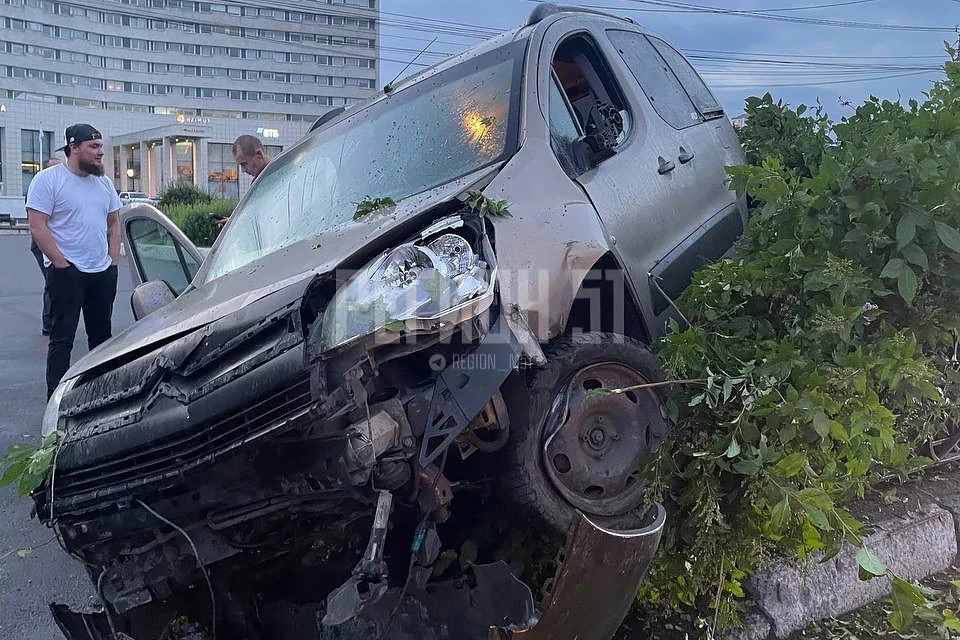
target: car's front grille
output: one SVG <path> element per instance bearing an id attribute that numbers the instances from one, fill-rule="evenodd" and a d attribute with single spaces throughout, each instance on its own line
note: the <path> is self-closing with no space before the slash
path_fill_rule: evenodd
<path id="1" fill-rule="evenodd" d="M 59 502 L 73 496 L 95 492 L 100 497 L 139 486 L 175 477 L 197 466 L 210 462 L 240 446 L 282 429 L 306 414 L 311 405 L 309 374 L 305 372 L 292 380 L 290 384 L 260 400 L 242 404 L 243 408 L 161 442 L 154 443 L 145 448 L 91 465 L 56 474 L 55 498 Z"/>

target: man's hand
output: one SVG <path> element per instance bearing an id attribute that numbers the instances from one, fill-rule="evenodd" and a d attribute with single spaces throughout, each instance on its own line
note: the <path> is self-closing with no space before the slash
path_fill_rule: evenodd
<path id="1" fill-rule="evenodd" d="M 53 267 L 59 269 L 68 268 L 70 264 L 58 248 L 48 226 L 49 215 L 27 207 L 28 218 L 30 229 L 33 238 L 43 254 L 49 258 Z"/>
<path id="2" fill-rule="evenodd" d="M 108 250 L 108 254 L 111 260 L 111 266 L 115 266 L 119 263 L 121 239 L 120 224 L 118 212 L 114 211 L 107 214 Z"/>

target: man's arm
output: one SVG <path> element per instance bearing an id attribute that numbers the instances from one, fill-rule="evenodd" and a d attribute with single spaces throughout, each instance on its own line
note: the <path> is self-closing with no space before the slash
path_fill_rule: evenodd
<path id="1" fill-rule="evenodd" d="M 118 211 L 113 211 L 107 214 L 108 250 L 112 265 L 118 265 L 120 254 L 120 245 L 121 239 L 120 224 Z"/>
<path id="2" fill-rule="evenodd" d="M 50 217 L 46 214 L 31 208 L 27 208 L 29 226 L 32 237 L 40 249 L 51 261 L 53 267 L 62 269 L 68 267 L 69 263 L 59 249 L 50 231 L 48 224 Z"/>

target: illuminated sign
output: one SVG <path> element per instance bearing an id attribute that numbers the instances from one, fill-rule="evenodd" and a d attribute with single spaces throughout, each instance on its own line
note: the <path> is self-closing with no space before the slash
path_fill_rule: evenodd
<path id="1" fill-rule="evenodd" d="M 258 135 L 264 138 L 279 138 L 280 134 L 279 130 L 274 128 L 270 128 L 258 127 L 256 131 Z"/>
<path id="2" fill-rule="evenodd" d="M 186 116 L 183 114 L 176 114 L 176 121 L 181 124 L 198 124 L 205 125 L 210 123 L 210 118 L 197 116 Z"/>
<path id="3" fill-rule="evenodd" d="M 0 104 L 0 112 L 6 112 L 6 108 L 5 104 Z"/>

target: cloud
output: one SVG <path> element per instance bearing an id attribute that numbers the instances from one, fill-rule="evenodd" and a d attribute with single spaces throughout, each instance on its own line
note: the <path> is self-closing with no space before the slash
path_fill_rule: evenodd
<path id="1" fill-rule="evenodd" d="M 943 41 L 952 36 L 948 33 L 922 33 L 903 31 L 867 30 L 780 22 L 710 14 L 635 12 L 622 12 L 686 52 L 692 49 L 744 53 L 756 58 L 761 54 L 778 54 L 788 61 L 790 56 L 807 56 L 806 60 L 832 64 L 886 64 L 893 67 L 919 64 L 941 66 L 944 59 Z M 919 97 L 941 73 L 934 71 L 918 76 L 859 81 L 870 69 L 855 74 L 851 68 L 825 66 L 800 68 L 783 65 L 763 65 L 723 60 L 721 54 L 702 54 L 714 59 L 693 61 L 731 115 L 741 112 L 744 97 L 770 92 L 792 103 L 814 104 L 819 97 L 831 115 L 837 117 L 845 112 L 837 100 L 840 96 L 857 104 L 872 95 L 888 99 Z M 788 15 L 893 25 L 942 25 L 960 21 L 960 3 L 944 0 L 926 0 L 911 2 L 877 0 L 857 5 L 784 13 Z M 488 0 L 484 2 L 436 2 L 425 0 L 384 0 L 381 10 L 450 21 L 459 25 L 518 26 L 525 22 L 534 4 L 517 0 Z M 389 26 L 392 17 L 385 13 L 382 45 L 419 49 L 431 38 L 425 33 L 413 33 Z M 758 0 L 692 0 L 697 3 L 740 10 L 756 9 L 764 4 Z M 444 43 L 433 46 L 436 51 L 457 51 L 477 41 L 445 33 L 439 37 Z M 622 0 L 591 0 L 590 4 L 606 4 L 639 9 L 645 5 Z M 381 75 L 391 79 L 403 65 L 384 62 Z M 818 0 L 779 0 L 776 6 L 819 4 Z M 416 54 L 403 52 L 382 53 L 383 57 L 409 59 Z M 898 73 L 893 69 L 869 74 L 877 78 Z M 398 39 L 397 35 L 420 37 L 424 42 Z M 841 59 L 832 56 L 861 57 Z M 886 56 L 883 60 L 869 56 Z"/>

